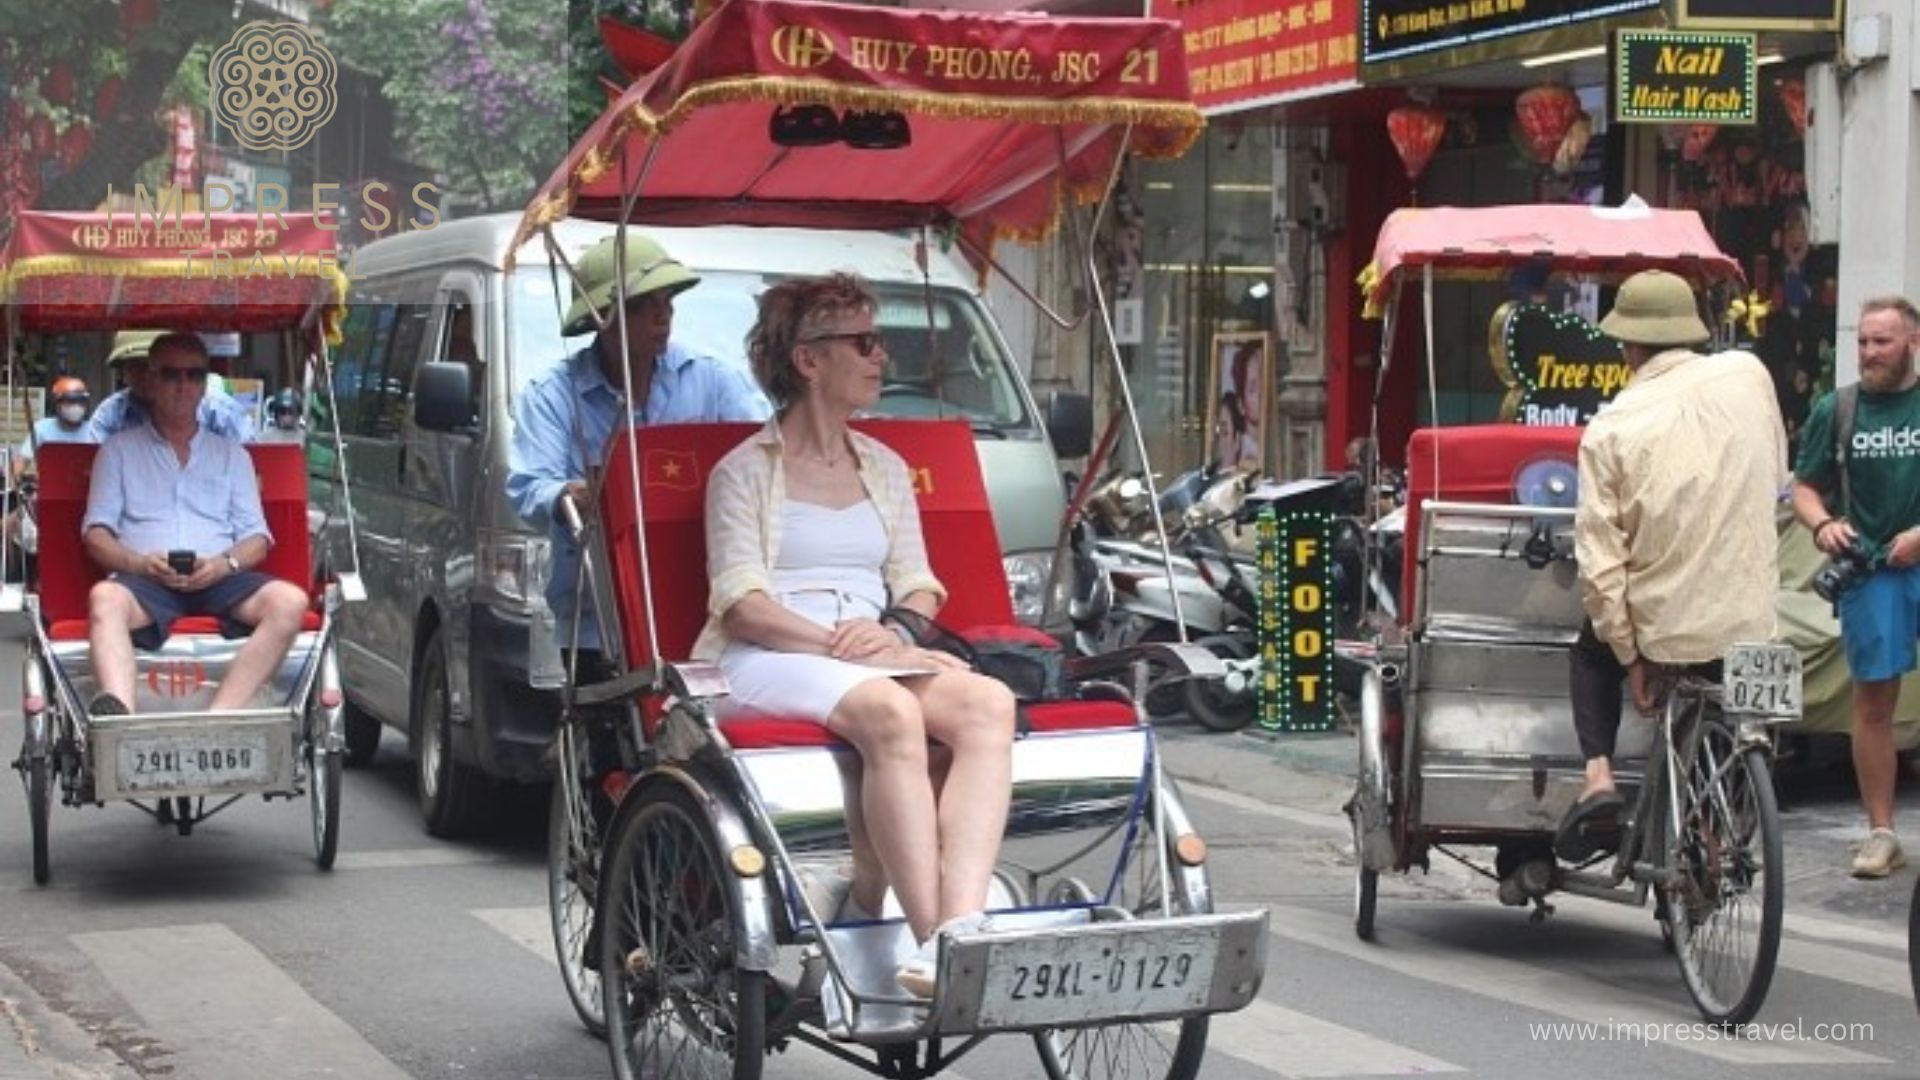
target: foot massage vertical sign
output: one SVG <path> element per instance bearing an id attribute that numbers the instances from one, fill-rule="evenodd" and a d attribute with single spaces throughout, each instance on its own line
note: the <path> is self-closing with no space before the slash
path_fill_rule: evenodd
<path id="1" fill-rule="evenodd" d="M 1263 510 L 1256 522 L 1256 557 L 1259 571 L 1257 644 L 1260 661 L 1257 679 L 1257 722 L 1263 730 L 1284 733 L 1323 732 L 1333 730 L 1333 624 L 1331 516 L 1319 511 L 1293 511 L 1277 514 L 1270 508 Z"/>

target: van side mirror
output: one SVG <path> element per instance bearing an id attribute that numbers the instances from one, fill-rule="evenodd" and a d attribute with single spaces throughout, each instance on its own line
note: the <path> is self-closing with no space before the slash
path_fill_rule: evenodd
<path id="1" fill-rule="evenodd" d="M 1059 458 L 1078 458 L 1087 455 L 1092 448 L 1093 416 L 1091 397 L 1086 394 L 1068 391 L 1052 391 L 1047 400 L 1045 425 L 1056 454 Z"/>
<path id="2" fill-rule="evenodd" d="M 429 362 L 421 364 L 416 375 L 413 406 L 414 424 L 424 430 L 442 432 L 458 432 L 472 429 L 474 422 L 474 408 L 472 394 L 472 372 L 467 364 L 454 362 Z"/>

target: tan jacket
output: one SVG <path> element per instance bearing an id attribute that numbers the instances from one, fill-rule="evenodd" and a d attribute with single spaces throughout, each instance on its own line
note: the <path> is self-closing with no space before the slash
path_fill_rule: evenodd
<path id="1" fill-rule="evenodd" d="M 1594 418 L 1581 438 L 1575 539 L 1583 604 L 1597 634 L 1625 665 L 1643 655 L 1656 663 L 1697 663 L 1717 659 L 1736 641 L 1767 641 L 1774 635 L 1777 570 L 1776 504 L 1788 476 L 1785 433 L 1771 377 L 1755 355 L 1737 350 L 1705 356 L 1680 348 L 1657 354 L 1636 372 L 1614 401 Z"/>
<path id="2" fill-rule="evenodd" d="M 782 527 L 780 508 L 786 500 L 781 434 L 776 418 L 727 454 L 713 469 L 706 492 L 705 527 L 710 584 L 709 617 L 693 649 L 694 659 L 717 659 L 729 641 L 721 622 L 727 611 L 754 590 L 771 594 L 772 570 L 780 550 Z M 862 485 L 877 509 L 890 544 L 881 572 L 891 599 L 895 604 L 915 591 L 929 591 L 945 602 L 947 590 L 932 574 L 925 549 L 918 506 L 907 464 L 896 452 L 874 439 L 854 430 L 851 440 Z"/>

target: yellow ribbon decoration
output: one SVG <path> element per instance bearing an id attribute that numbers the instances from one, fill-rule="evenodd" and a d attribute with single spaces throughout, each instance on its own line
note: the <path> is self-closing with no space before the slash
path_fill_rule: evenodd
<path id="1" fill-rule="evenodd" d="M 1771 311 L 1771 304 L 1755 289 L 1744 299 L 1736 297 L 1729 306 L 1725 319 L 1729 326 L 1735 325 L 1744 320 L 1749 336 L 1757 340 L 1763 336 L 1765 323 Z"/>

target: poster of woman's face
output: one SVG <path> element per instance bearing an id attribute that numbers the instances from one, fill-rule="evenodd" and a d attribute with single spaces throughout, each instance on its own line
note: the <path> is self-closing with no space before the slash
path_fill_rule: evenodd
<path id="1" fill-rule="evenodd" d="M 1264 474 L 1272 349 L 1271 338 L 1265 333 L 1216 334 L 1213 341 L 1208 410 L 1208 463 L 1217 471 L 1241 469 Z"/>

